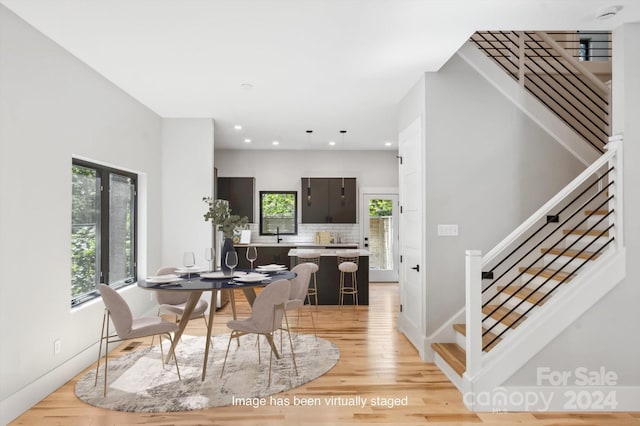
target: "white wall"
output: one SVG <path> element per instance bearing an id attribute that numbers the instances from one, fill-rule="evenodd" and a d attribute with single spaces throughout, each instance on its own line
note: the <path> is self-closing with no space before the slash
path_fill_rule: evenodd
<path id="1" fill-rule="evenodd" d="M 518 225 L 581 171 L 584 166 L 456 54 L 438 72 L 425 74 L 425 194 L 426 198 L 425 227 L 426 266 L 425 271 L 427 337 L 464 306 L 464 250 L 478 249 L 486 253 Z M 459 224 L 459 237 L 437 237 L 437 224 Z"/>
<path id="2" fill-rule="evenodd" d="M 301 217 L 301 177 L 356 177 L 358 192 L 362 188 L 398 188 L 398 163 L 396 151 L 315 151 L 288 150 L 258 151 L 234 150 L 216 150 L 215 163 L 219 176 L 228 177 L 255 177 L 254 217 L 259 219 L 259 190 L 279 190 L 298 191 L 298 221 Z M 329 225 L 306 225 L 300 224 L 298 237 L 285 237 L 285 242 L 312 242 L 311 235 L 317 230 L 342 233 L 347 239 L 347 243 L 360 243 L 358 225 L 333 224 Z M 259 237 L 257 227 L 252 226 L 252 238 L 261 241 L 272 237 Z"/>
<path id="3" fill-rule="evenodd" d="M 146 273 L 145 258 L 152 266 L 160 263 L 161 248 L 160 135 L 161 122 L 160 118 L 0 5 L 0 269 L 2 273 L 0 294 L 0 424 L 4 424 L 67 381 L 95 358 L 97 350 L 85 351 L 98 341 L 103 310 L 101 301 L 90 302 L 75 310 L 70 309 L 71 266 L 70 261 L 71 191 L 71 159 L 76 155 L 144 174 L 141 202 L 149 214 L 140 221 L 142 239 L 140 273 Z M 122 292 L 138 313 L 151 308 L 148 293 L 134 287 Z M 54 355 L 54 338 L 62 341 L 62 353 Z"/>
<path id="4" fill-rule="evenodd" d="M 536 385 L 536 375 L 538 367 L 547 367 L 554 371 L 568 371 L 573 373 L 575 368 L 582 367 L 598 372 L 601 367 L 618 375 L 617 386 L 640 386 L 640 340 L 638 336 L 640 289 L 640 226 L 640 193 L 637 189 L 640 179 L 640 170 L 637 160 L 640 156 L 640 81 L 640 50 L 637 45 L 640 38 L 640 24 L 627 24 L 613 32 L 613 93 L 612 124 L 613 134 L 624 134 L 624 238 L 627 256 L 627 275 L 624 281 L 570 327 L 561 334 L 508 381 L 506 385 Z M 568 383 L 573 383 L 574 375 Z"/>
<path id="5" fill-rule="evenodd" d="M 191 251 L 195 253 L 197 265 L 207 266 L 204 256 L 205 248 L 212 246 L 212 228 L 210 222 L 205 222 L 203 217 L 207 207 L 201 198 L 213 195 L 213 120 L 204 118 L 173 118 L 163 120 L 162 133 L 162 210 L 163 215 L 162 228 L 162 265 L 156 265 L 150 272 L 154 271 L 161 266 L 182 266 L 184 252 Z"/>

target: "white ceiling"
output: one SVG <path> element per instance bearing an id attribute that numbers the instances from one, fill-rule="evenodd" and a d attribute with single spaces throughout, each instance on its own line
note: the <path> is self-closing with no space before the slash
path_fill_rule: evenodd
<path id="1" fill-rule="evenodd" d="M 0 0 L 7 7 L 142 103 L 163 117 L 214 117 L 216 125 L 216 148 L 273 149 L 272 140 L 280 141 L 279 149 L 328 149 L 329 139 L 336 142 L 334 149 L 397 149 L 397 104 L 424 72 L 437 71 L 475 30 L 494 29 L 513 30 L 610 29 L 624 22 L 640 22 L 640 0 L 634 0 L 359 0 Z M 596 12 L 611 4 L 625 6 L 617 16 L 607 21 L 596 21 Z M 254 88 L 247 90 L 240 86 L 249 82 Z M 242 124 L 242 130 L 234 130 L 234 124 Z M 343 138 L 338 132 L 343 129 L 348 131 Z M 315 130 L 310 136 L 304 132 L 308 129 Z"/>

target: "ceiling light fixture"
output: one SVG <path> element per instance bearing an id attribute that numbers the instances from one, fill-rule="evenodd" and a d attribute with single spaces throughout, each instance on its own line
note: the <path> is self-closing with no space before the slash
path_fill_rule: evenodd
<path id="1" fill-rule="evenodd" d="M 599 20 L 606 20 L 612 18 L 623 9 L 623 6 L 617 5 L 616 6 L 612 6 L 601 9 L 596 13 L 596 19 Z"/>
<path id="2" fill-rule="evenodd" d="M 244 141 L 246 143 L 250 143 L 252 142 L 251 139 L 247 138 L 245 138 Z"/>
<path id="3" fill-rule="evenodd" d="M 274 141 L 273 140 L 272 145 L 277 146 L 281 143 L 278 141 Z"/>
<path id="4" fill-rule="evenodd" d="M 250 83 L 242 83 L 240 84 L 241 88 L 242 88 L 246 90 L 251 90 L 254 86 Z"/>
<path id="5" fill-rule="evenodd" d="M 385 142 L 385 146 L 390 146 L 393 144 L 390 142 Z"/>
<path id="6" fill-rule="evenodd" d="M 331 146 L 335 146 L 336 142 L 334 141 L 329 141 L 329 145 Z"/>
<path id="7" fill-rule="evenodd" d="M 237 130 L 242 130 L 242 126 L 238 124 L 236 124 L 235 126 L 234 124 L 234 129 Z"/>

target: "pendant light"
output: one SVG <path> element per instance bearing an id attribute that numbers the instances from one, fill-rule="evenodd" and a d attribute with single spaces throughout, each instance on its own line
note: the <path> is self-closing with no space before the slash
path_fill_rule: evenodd
<path id="1" fill-rule="evenodd" d="M 311 206 L 311 186 L 310 177 L 308 177 L 307 188 L 307 206 Z M 313 132 L 313 130 L 306 130 L 308 142 L 308 145 L 310 145 L 310 139 L 311 135 Z"/>
<path id="2" fill-rule="evenodd" d="M 345 200 L 345 190 L 344 177 L 342 177 L 341 182 L 341 204 L 343 204 L 344 206 Z M 344 138 L 347 131 L 345 130 L 340 130 L 340 132 L 342 136 L 342 146 L 344 150 Z"/>

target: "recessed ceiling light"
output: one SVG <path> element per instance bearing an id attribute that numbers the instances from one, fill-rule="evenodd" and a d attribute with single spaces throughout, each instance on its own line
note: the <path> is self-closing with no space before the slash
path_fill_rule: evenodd
<path id="1" fill-rule="evenodd" d="M 242 128 L 242 126 L 238 124 L 236 124 L 235 126 L 234 124 L 234 129 L 237 130 L 241 130 Z"/>
<path id="2" fill-rule="evenodd" d="M 331 146 L 335 146 L 336 142 L 334 141 L 329 141 L 329 145 Z"/>
<path id="3" fill-rule="evenodd" d="M 596 14 L 596 19 L 599 20 L 606 20 L 612 18 L 619 12 L 623 9 L 623 6 L 617 5 L 616 6 L 612 6 L 599 10 Z"/>
<path id="4" fill-rule="evenodd" d="M 272 145 L 277 146 L 281 143 L 278 141 L 274 141 L 273 140 Z"/>
<path id="5" fill-rule="evenodd" d="M 244 141 L 246 143 L 250 143 L 252 142 L 251 139 L 247 138 L 245 138 Z"/>
<path id="6" fill-rule="evenodd" d="M 250 83 L 242 83 L 240 84 L 241 88 L 242 88 L 246 90 L 251 90 L 254 86 Z"/>
<path id="7" fill-rule="evenodd" d="M 390 142 L 385 142 L 385 146 L 390 146 L 393 144 Z"/>

